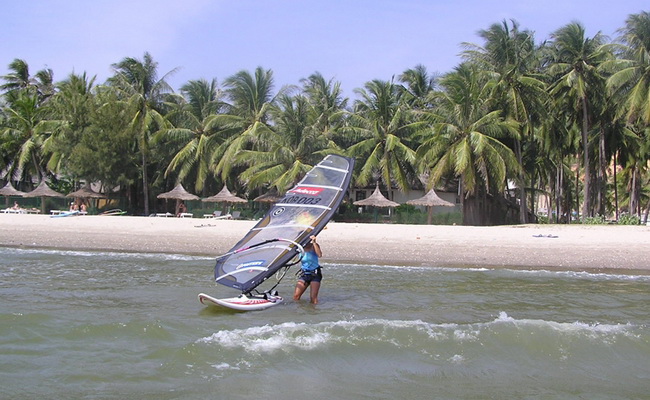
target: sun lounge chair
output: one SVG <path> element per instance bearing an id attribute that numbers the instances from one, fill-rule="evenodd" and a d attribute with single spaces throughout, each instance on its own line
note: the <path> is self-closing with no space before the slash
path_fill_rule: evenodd
<path id="1" fill-rule="evenodd" d="M 26 210 L 22 209 L 18 209 L 8 208 L 1 211 L 4 213 L 22 214 L 26 213 Z"/>
<path id="2" fill-rule="evenodd" d="M 204 214 L 204 218 L 216 218 L 221 216 L 222 212 L 223 211 L 217 210 L 210 214 Z"/>
<path id="3" fill-rule="evenodd" d="M 233 211 L 232 214 L 232 219 L 239 219 L 241 212 L 239 211 Z"/>
<path id="4" fill-rule="evenodd" d="M 193 214 L 191 213 L 180 213 L 179 216 L 181 218 L 193 218 Z"/>

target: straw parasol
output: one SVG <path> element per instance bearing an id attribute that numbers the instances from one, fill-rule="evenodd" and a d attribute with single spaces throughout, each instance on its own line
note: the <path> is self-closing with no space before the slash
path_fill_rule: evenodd
<path id="1" fill-rule="evenodd" d="M 255 198 L 253 201 L 257 202 L 268 203 L 275 203 L 281 200 L 283 197 L 278 195 L 276 191 L 270 191 Z"/>
<path id="2" fill-rule="evenodd" d="M 93 199 L 96 201 L 99 199 L 104 199 L 108 197 L 103 194 L 95 192 L 90 186 L 90 184 L 87 184 L 80 189 L 76 191 L 69 193 L 66 197 L 70 198 Z M 94 204 L 95 208 L 98 208 L 96 203 Z"/>
<path id="3" fill-rule="evenodd" d="M 283 196 L 278 195 L 276 190 L 274 189 L 270 191 L 257 197 L 252 201 L 262 203 L 267 203 L 269 206 L 269 208 L 274 204 L 278 202 L 283 199 Z"/>
<path id="4" fill-rule="evenodd" d="M 25 193 L 14 188 L 9 180 L 6 185 L 2 188 L 0 188 L 0 195 L 5 196 L 6 198 L 6 204 L 8 208 L 9 206 L 9 200 L 10 196 L 17 197 L 22 197 Z"/>
<path id="5" fill-rule="evenodd" d="M 433 188 L 422 197 L 417 199 L 410 200 L 405 203 L 412 205 L 426 206 L 428 213 L 427 220 L 427 224 L 431 224 L 433 208 L 435 206 L 455 207 L 455 204 L 442 199 L 435 192 Z"/>
<path id="6" fill-rule="evenodd" d="M 202 199 L 202 201 L 207 202 L 226 203 L 230 204 L 241 203 L 247 203 L 247 200 L 236 196 L 232 194 L 229 190 L 225 184 L 221 191 L 215 195 Z"/>
<path id="7" fill-rule="evenodd" d="M 103 194 L 93 191 L 90 185 L 85 185 L 85 186 L 78 190 L 70 193 L 65 197 L 74 198 L 88 198 L 97 199 L 106 198 L 107 196 Z"/>
<path id="8" fill-rule="evenodd" d="M 45 180 L 42 180 L 38 187 L 32 191 L 24 194 L 23 197 L 29 198 L 34 197 L 41 197 L 41 211 L 45 214 L 45 197 L 64 197 L 66 196 L 51 189 L 47 184 Z"/>
<path id="9" fill-rule="evenodd" d="M 379 189 L 379 184 L 377 181 L 376 188 L 371 196 L 365 199 L 356 201 L 353 203 L 354 205 L 367 206 L 387 208 L 397 207 L 401 204 L 389 200 L 384 197 Z M 375 207 L 375 222 L 377 222 L 377 211 Z"/>
<path id="10" fill-rule="evenodd" d="M 185 190 L 183 186 L 179 183 L 175 188 L 168 192 L 162 193 L 157 196 L 157 198 L 162 199 L 176 199 L 176 211 L 178 214 L 180 207 L 180 202 L 183 201 L 196 200 L 200 199 L 199 196 L 190 193 Z"/>

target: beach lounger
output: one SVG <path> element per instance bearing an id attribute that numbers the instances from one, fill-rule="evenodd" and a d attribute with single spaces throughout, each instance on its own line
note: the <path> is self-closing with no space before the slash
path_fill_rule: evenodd
<path id="1" fill-rule="evenodd" d="M 220 217 L 222 213 L 223 212 L 219 210 L 217 210 L 212 213 L 213 214 L 204 214 L 204 218 L 213 218 Z"/>
<path id="2" fill-rule="evenodd" d="M 4 213 L 22 214 L 26 213 L 26 210 L 22 209 L 18 209 L 8 208 L 1 211 Z"/>
<path id="3" fill-rule="evenodd" d="M 181 218 L 193 218 L 193 214 L 191 213 L 180 213 L 179 216 Z"/>

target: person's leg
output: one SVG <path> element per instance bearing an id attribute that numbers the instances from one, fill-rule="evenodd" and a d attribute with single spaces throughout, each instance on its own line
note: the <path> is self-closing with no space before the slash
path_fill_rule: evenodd
<path id="1" fill-rule="evenodd" d="M 312 282 L 310 285 L 310 302 L 313 304 L 318 304 L 318 294 L 321 283 L 319 282 Z"/>
<path id="2" fill-rule="evenodd" d="M 300 300 L 300 298 L 305 291 L 308 285 L 302 280 L 298 280 L 298 281 L 295 288 L 293 298 L 295 300 Z"/>

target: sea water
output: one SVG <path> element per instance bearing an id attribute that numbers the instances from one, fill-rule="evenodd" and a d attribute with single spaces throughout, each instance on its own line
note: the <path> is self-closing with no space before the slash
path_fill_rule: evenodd
<path id="1" fill-rule="evenodd" d="M 228 298 L 237 293 L 212 281 L 212 258 L 175 255 L 64 251 L 0 248 L 0 399 L 494 399 L 650 399 L 650 277 L 638 271 L 594 272 L 486 268 L 456 268 L 335 264 L 324 262 L 320 305 L 290 300 L 295 278 L 292 271 L 277 285 L 286 302 L 265 311 L 239 312 L 201 305 L 196 296 L 201 292 Z"/>

